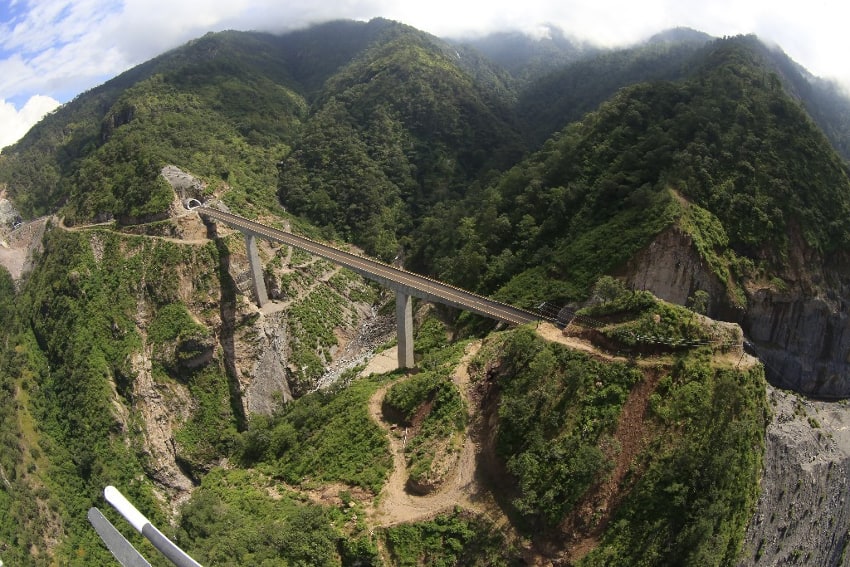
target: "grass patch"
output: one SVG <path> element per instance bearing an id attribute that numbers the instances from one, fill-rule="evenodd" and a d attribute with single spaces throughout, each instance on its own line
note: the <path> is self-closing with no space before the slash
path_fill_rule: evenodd
<path id="1" fill-rule="evenodd" d="M 422 326 L 426 337 L 431 336 L 430 350 L 420 362 L 423 371 L 393 385 L 388 391 L 383 401 L 382 410 L 388 420 L 408 427 L 413 426 L 416 431 L 407 441 L 405 449 L 410 480 L 416 483 L 438 480 L 435 468 L 440 462 L 434 457 L 451 448 L 453 438 L 466 428 L 468 416 L 466 405 L 452 377 L 466 347 L 467 342 L 446 345 L 444 328 L 437 322 Z"/>
<path id="2" fill-rule="evenodd" d="M 458 565 L 497 566 L 518 565 L 522 564 L 519 550 L 507 544 L 505 537 L 490 522 L 472 514 L 457 509 L 449 514 L 441 514 L 431 521 L 400 525 L 385 529 L 383 536 L 392 560 L 392 564 L 401 567 L 413 567 L 421 565 L 448 566 Z"/>
<path id="3" fill-rule="evenodd" d="M 197 560 L 206 565 L 290 565 L 333 566 L 363 562 L 369 564 L 375 559 L 376 551 L 369 543 L 368 533 L 362 525 L 356 525 L 346 507 L 318 506 L 307 502 L 278 485 L 272 480 L 254 471 L 217 469 L 212 470 L 182 509 L 177 530 L 177 542 Z"/>
<path id="4" fill-rule="evenodd" d="M 348 388 L 312 393 L 285 405 L 276 415 L 269 417 L 258 415 L 252 416 L 248 429 L 242 436 L 238 456 L 243 465 L 255 465 L 270 474 L 296 485 L 309 481 L 338 482 L 361 487 L 377 494 L 388 477 L 392 462 L 385 433 L 368 415 L 368 400 L 380 386 L 384 379 L 371 377 L 352 380 Z"/>

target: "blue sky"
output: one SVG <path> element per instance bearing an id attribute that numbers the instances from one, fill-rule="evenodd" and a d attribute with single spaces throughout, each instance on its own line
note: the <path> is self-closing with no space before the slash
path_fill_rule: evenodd
<path id="1" fill-rule="evenodd" d="M 817 76 L 839 80 L 850 92 L 850 35 L 846 31 L 850 9 L 842 0 L 633 0 L 489 0 L 485 1 L 439 0 L 420 2 L 401 0 L 0 0 L 0 148 L 17 141 L 35 122 L 62 103 L 116 75 L 167 50 L 210 31 L 233 29 L 281 32 L 336 18 L 367 19 L 379 16 L 397 20 L 442 37 L 459 37 L 515 28 L 533 33 L 547 23 L 555 24 L 577 38 L 609 46 L 628 45 L 661 30 L 677 26 L 692 27 L 716 36 L 752 33 L 778 45 Z"/>

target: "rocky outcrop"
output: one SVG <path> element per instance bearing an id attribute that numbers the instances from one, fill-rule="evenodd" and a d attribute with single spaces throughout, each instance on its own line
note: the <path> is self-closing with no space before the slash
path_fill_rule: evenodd
<path id="1" fill-rule="evenodd" d="M 850 283 L 849 262 L 835 261 L 828 264 L 798 241 L 792 244 L 786 273 L 768 284 L 745 282 L 746 308 L 733 299 L 727 285 L 717 277 L 696 250 L 689 236 L 674 226 L 663 233 L 631 260 L 623 271 L 627 281 L 634 289 L 644 289 L 665 300 L 684 305 L 697 289 L 709 293 L 708 315 L 716 319 L 739 323 L 763 362 L 769 380 L 774 384 L 813 396 L 827 398 L 850 398 Z"/>
<path id="2" fill-rule="evenodd" d="M 131 362 L 135 375 L 132 387 L 133 407 L 140 417 L 138 424 L 144 437 L 144 442 L 139 446 L 147 473 L 165 493 L 163 500 L 167 501 L 173 513 L 176 513 L 180 506 L 190 495 L 194 483 L 178 464 L 174 432 L 188 419 L 193 407 L 191 397 L 185 387 L 176 383 L 167 384 L 154 380 L 152 370 L 152 358 L 150 352 L 142 352 L 134 355 Z"/>
<path id="3" fill-rule="evenodd" d="M 211 338 L 192 338 L 178 342 L 175 349 L 175 357 L 179 369 L 184 370 L 193 370 L 207 365 L 212 361 L 215 344 Z"/>
<path id="4" fill-rule="evenodd" d="M 653 243 L 632 259 L 625 272 L 628 282 L 637 289 L 646 289 L 666 300 L 684 305 L 696 289 L 708 292 L 711 298 L 708 313 L 716 318 L 739 322 L 757 351 L 770 382 L 806 394 L 835 398 L 850 397 L 850 335 L 847 302 L 850 292 L 842 267 L 847 263 L 834 262 L 829 266 L 798 242 L 782 280 L 759 286 L 749 281 L 746 288 L 746 309 L 738 309 L 727 297 L 727 287 L 712 272 L 698 254 L 687 234 L 674 227 L 658 236 Z M 764 464 L 759 503 L 748 528 L 739 566 L 810 565 L 841 566 L 850 565 L 845 549 L 850 541 L 850 497 L 847 492 L 850 475 L 850 407 L 844 402 L 814 401 L 769 385 L 769 396 L 774 414 L 766 434 Z"/>
<path id="5" fill-rule="evenodd" d="M 19 221 L 20 217 L 18 213 L 11 202 L 4 198 L 0 197 L 0 229 L 11 229 L 16 221 Z"/>
<path id="6" fill-rule="evenodd" d="M 246 363 L 240 366 L 240 382 L 243 388 L 243 404 L 247 414 L 256 413 L 269 415 L 283 403 L 292 400 L 293 396 L 288 382 L 289 378 L 288 364 L 289 354 L 288 335 L 285 323 L 285 312 L 280 311 L 257 319 L 252 328 L 242 335 L 240 350 L 245 354 L 252 353 L 243 359 Z"/>
<path id="7" fill-rule="evenodd" d="M 769 387 L 768 395 L 774 414 L 766 434 L 766 449 L 760 496 L 756 511 L 748 527 L 739 566 L 809 565 L 830 566 L 850 566 L 850 557 L 846 556 L 850 523 L 850 496 L 847 491 L 850 477 L 850 408 L 845 403 L 812 401 L 788 392 Z"/>
<path id="8" fill-rule="evenodd" d="M 850 396 L 850 367 L 848 359 L 850 352 L 850 317 L 845 300 L 829 300 L 824 297 L 801 297 L 797 294 L 776 293 L 769 290 L 761 290 L 750 296 L 744 327 L 748 335 L 755 344 L 759 356 L 765 364 L 768 377 L 773 383 L 803 393 L 824 398 L 845 398 Z"/>
<path id="9" fill-rule="evenodd" d="M 200 179 L 188 173 L 173 165 L 166 165 L 161 169 L 161 174 L 171 186 L 175 192 L 181 199 L 190 197 L 202 200 L 204 199 L 203 195 L 207 185 Z"/>
<path id="10" fill-rule="evenodd" d="M 45 217 L 23 224 L 13 231 L 0 238 L 0 263 L 10 274 L 15 281 L 19 282 L 24 275 L 33 269 L 33 260 L 42 249 L 42 241 L 49 219 Z"/>
<path id="11" fill-rule="evenodd" d="M 215 347 L 215 343 L 212 337 L 200 335 L 170 342 L 163 345 L 158 345 L 154 350 L 153 357 L 171 374 L 175 376 L 183 376 L 210 363 L 213 359 Z"/>
<path id="12" fill-rule="evenodd" d="M 725 299 L 726 287 L 713 273 L 694 247 L 690 236 L 674 226 L 660 234 L 654 241 L 631 260 L 626 270 L 627 281 L 632 288 L 650 291 L 658 298 L 681 305 L 686 305 L 689 298 L 698 290 L 706 291 L 711 299 L 707 312 L 712 313 L 719 310 L 728 303 Z"/>

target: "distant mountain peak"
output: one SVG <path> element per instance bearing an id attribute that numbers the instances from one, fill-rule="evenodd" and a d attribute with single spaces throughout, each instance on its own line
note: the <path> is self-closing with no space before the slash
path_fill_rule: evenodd
<path id="1" fill-rule="evenodd" d="M 687 27 L 676 27 L 665 30 L 654 35 L 645 42 L 649 44 L 666 43 L 705 43 L 715 38 L 706 33 Z"/>
<path id="2" fill-rule="evenodd" d="M 471 47 L 478 51 L 519 79 L 525 81 L 546 73 L 599 51 L 596 47 L 568 35 L 557 25 L 550 23 L 543 23 L 533 30 L 510 30 L 494 32 L 483 37 L 458 40 L 457 43 Z"/>

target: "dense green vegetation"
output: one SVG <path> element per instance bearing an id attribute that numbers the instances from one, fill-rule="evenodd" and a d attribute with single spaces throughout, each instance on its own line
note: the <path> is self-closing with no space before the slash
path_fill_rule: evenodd
<path id="1" fill-rule="evenodd" d="M 239 454 L 242 464 L 255 466 L 273 476 L 293 485 L 312 482 L 342 482 L 378 493 L 392 464 L 385 435 L 368 414 L 367 401 L 380 385 L 380 379 L 360 379 L 335 392 L 320 391 L 309 394 L 283 407 L 273 417 L 254 416 L 242 438 Z"/>
<path id="2" fill-rule="evenodd" d="M 613 434 L 621 408 L 634 384 L 651 379 L 659 381 L 649 401 L 650 417 L 642 426 L 652 439 L 632 463 L 621 490 L 626 494 L 623 506 L 617 510 L 598 547 L 580 564 L 585 565 L 642 565 L 675 564 L 723 565 L 734 563 L 757 496 L 765 427 L 769 417 L 761 367 L 741 370 L 717 367 L 702 350 L 690 350 L 669 367 L 657 365 L 651 370 L 615 363 L 605 363 L 561 346 L 540 340 L 529 329 L 520 329 L 493 340 L 479 353 L 478 368 L 494 368 L 499 390 L 497 451 L 512 479 L 511 505 L 525 521 L 525 530 L 535 526 L 556 528 L 590 487 L 606 477 L 618 452 Z M 651 377 L 661 371 L 661 379 Z"/>
<path id="3" fill-rule="evenodd" d="M 246 471 L 215 469 L 207 475 L 188 503 L 182 508 L 178 531 L 178 543 L 197 560 L 205 565 L 318 566 L 352 565 L 362 561 L 371 564 L 377 556 L 377 551 L 362 521 L 356 520 L 356 509 L 321 507 L 307 502 L 258 474 Z"/>
<path id="4" fill-rule="evenodd" d="M 183 465 L 191 471 L 203 471 L 218 457 L 230 454 L 234 449 L 237 439 L 237 430 L 242 420 L 241 406 L 234 406 L 228 376 L 224 370 L 216 365 L 210 365 L 192 372 L 187 385 L 193 401 L 196 405 L 188 421 L 175 434 L 176 449 Z"/>
<path id="5" fill-rule="evenodd" d="M 413 30 L 404 30 L 387 42 L 366 52 L 330 80 L 307 124 L 299 144 L 281 167 L 280 202 L 348 240 L 355 241 L 371 253 L 387 260 L 397 255 L 400 237 L 407 232 L 411 223 L 426 208 L 449 197 L 457 196 L 476 175 L 490 168 L 504 167 L 519 148 L 514 131 L 482 90 L 432 40 Z"/>
<path id="6" fill-rule="evenodd" d="M 113 216 L 125 223 L 137 222 L 165 212 L 172 201 L 172 191 L 158 173 L 165 164 L 175 163 L 207 181 L 209 192 L 220 189 L 226 184 L 239 190 L 227 200 L 238 209 L 248 203 L 274 207 L 267 188 L 276 183 L 276 171 L 273 164 L 289 151 L 285 142 L 297 124 L 305 102 L 283 87 L 266 80 L 246 87 L 247 79 L 234 72 L 235 63 L 218 62 L 223 67 L 206 76 L 207 69 L 191 67 L 173 75 L 156 75 L 125 91 L 104 119 L 107 141 L 79 161 L 69 182 L 70 203 L 64 209 L 69 220 L 82 221 Z M 251 112 L 236 113 L 237 107 L 234 102 L 251 95 L 254 105 Z M 213 91 L 203 82 L 187 80 L 187 76 L 203 77 L 217 85 Z"/>
<path id="7" fill-rule="evenodd" d="M 590 285 L 601 275 L 617 269 L 661 231 L 679 223 L 694 236 L 699 249 L 717 274 L 741 278 L 756 269 L 776 274 L 787 268 L 788 242 L 800 236 L 809 247 L 826 255 L 847 247 L 850 189 L 846 167 L 802 108 L 783 91 L 780 82 L 741 41 L 714 42 L 692 77 L 678 82 L 643 83 L 622 90 L 608 102 L 547 141 L 539 151 L 511 169 L 485 190 L 470 190 L 464 199 L 430 209 L 416 229 L 419 259 L 444 278 L 489 292 L 500 288 L 499 297 L 531 308 L 543 300 L 565 301 L 585 298 Z M 688 210 L 687 201 L 701 208 Z"/>
<path id="8" fill-rule="evenodd" d="M 33 431 L 27 431 L 31 418 L 28 412 L 27 396 L 30 386 L 30 375 L 23 375 L 16 367 L 22 360 L 13 349 L 1 348 L 0 353 L 0 540 L 3 551 L 3 560 L 9 564 L 23 564 L 30 560 L 29 551 L 34 550 L 43 554 L 42 536 L 50 529 L 48 515 L 38 509 L 41 504 L 46 504 L 49 496 L 42 491 L 37 494 L 35 488 L 31 483 L 32 478 L 42 475 L 41 466 L 44 462 L 41 447 Z M 15 291 L 11 277 L 4 269 L 0 269 L 0 319 L 3 323 L 0 327 L 0 344 L 7 345 L 15 336 Z M 52 511 L 56 509 L 58 502 L 54 500 L 50 503 Z"/>
<path id="9" fill-rule="evenodd" d="M 152 466 L 137 411 L 135 382 L 140 371 L 133 358 L 148 348 L 154 387 L 168 396 L 183 387 L 192 403 L 187 418 L 173 435 L 180 466 L 200 480 L 220 457 L 249 453 L 239 431 L 242 424 L 241 400 L 235 400 L 229 366 L 216 352 L 209 319 L 199 320 L 197 313 L 216 318 L 207 306 L 221 300 L 215 295 L 226 245 L 186 246 L 138 236 L 123 236 L 105 230 L 74 233 L 56 229 L 47 232 L 42 259 L 18 295 L 5 272 L 0 283 L 0 310 L 4 316 L 2 357 L 3 417 L 9 437 L 3 441 L 9 448 L 0 464 L 5 479 L 0 503 L 19 525 L 0 525 L 3 541 L 18 541 L 44 553 L 44 542 L 62 529 L 58 557 L 74 557 L 73 565 L 108 565 L 110 557 L 85 519 L 87 507 L 98 503 L 104 485 L 115 484 L 158 525 L 167 526 L 145 472 Z M 296 484 L 309 475 L 320 482 L 331 478 L 377 491 L 389 465 L 385 439 L 366 413 L 364 401 L 378 384 L 364 381 L 330 401 L 331 394 L 309 396 L 284 411 L 290 431 L 301 431 L 291 441 L 299 446 L 300 462 L 273 463 L 272 472 Z M 312 308 L 333 309 L 345 302 L 336 292 L 358 291 L 367 300 L 369 290 L 345 273 L 318 294 L 333 293 L 335 305 Z M 323 318 L 310 330 L 295 330 L 302 344 L 326 335 L 339 320 Z M 277 428 L 272 449 L 288 453 L 283 433 Z M 333 436 L 307 432 L 325 421 L 324 426 L 340 431 Z M 264 421 L 258 417 L 244 437 L 248 439 Z M 232 329 L 236 324 L 223 308 L 219 314 Z M 342 409 L 360 403 L 359 411 L 348 415 Z M 362 443 L 353 442 L 350 431 L 361 431 Z M 337 557 L 336 535 L 332 536 L 333 556 Z M 325 468 L 315 468 L 316 461 L 325 462 Z M 349 543 L 357 554 L 356 538 Z"/>
<path id="10" fill-rule="evenodd" d="M 594 285 L 597 299 L 599 288 L 606 284 L 613 294 L 578 311 L 576 320 L 580 326 L 596 329 L 600 334 L 608 338 L 611 344 L 627 349 L 639 346 L 651 352 L 705 346 L 724 352 L 739 345 L 742 339 L 739 329 L 731 330 L 713 323 L 709 324 L 693 310 L 658 300 L 647 291 L 630 291 L 618 280 L 605 276 Z"/>
<path id="11" fill-rule="evenodd" d="M 107 565 L 112 559 L 86 521 L 86 510 L 98 501 L 104 485 L 115 484 L 157 523 L 164 518 L 153 496 L 151 482 L 144 477 L 143 437 L 127 429 L 114 396 L 132 399 L 135 371 L 130 360 L 144 342 L 134 319 L 140 295 L 155 313 L 157 305 L 176 299 L 178 279 L 158 276 L 169 260 L 184 263 L 183 253 L 172 245 L 102 232 L 83 235 L 53 229 L 46 234 L 42 259 L 17 298 L 15 308 L 4 321 L 11 334 L 4 343 L 4 357 L 8 362 L 3 374 L 18 388 L 19 418 L 33 460 L 27 482 L 40 493 L 32 503 L 42 508 L 42 525 L 35 528 L 34 533 L 20 532 L 38 547 L 59 528 L 63 536 L 54 552 L 74 565 Z M 208 248 L 192 251 L 190 262 L 201 272 Z M 156 293 L 147 294 L 149 277 L 157 280 Z M 30 496 L 20 491 L 14 501 Z"/>
<path id="12" fill-rule="evenodd" d="M 243 434 L 244 415 L 226 354 L 217 349 L 212 325 L 220 316 L 231 333 L 240 324 L 232 314 L 233 284 L 219 271 L 228 266 L 227 239 L 201 246 L 98 230 L 71 232 L 54 228 L 47 232 L 39 264 L 16 294 L 6 271 L 0 281 L 0 310 L 4 322 L 0 346 L 0 383 L 5 394 L 0 405 L 5 430 L 0 496 L 4 520 L 0 525 L 2 543 L 13 542 L 42 555 L 36 564 L 49 564 L 46 542 L 58 541 L 52 551 L 70 565 L 111 565 L 112 559 L 85 518 L 90 505 L 103 506 L 102 487 L 114 483 L 161 528 L 169 524 L 153 493 L 151 476 L 160 465 L 152 461 L 137 397 L 153 395 L 136 389 L 143 353 L 150 357 L 150 379 L 163 404 L 176 404 L 172 397 L 184 395 L 191 402 L 175 425 L 173 443 L 182 469 L 202 481 L 221 458 L 249 455 L 252 436 L 264 422 L 259 416 Z M 379 383 L 364 381 L 335 396 L 329 393 L 312 395 L 282 411 L 286 424 L 273 430 L 270 455 L 277 459 L 281 450 L 289 459 L 267 463 L 268 473 L 291 482 L 335 480 L 377 491 L 385 480 L 390 460 L 383 435 L 366 413 L 365 401 Z M 374 545 L 356 535 L 329 530 L 329 555 L 336 562 L 374 554 Z M 280 504 L 293 528 L 287 546 L 297 548 L 293 538 L 304 536 L 305 526 L 324 526 L 330 515 L 316 508 Z M 315 307 L 333 309 L 347 301 L 337 293 L 359 293 L 363 300 L 374 296 L 370 289 L 345 272 L 317 293 L 333 293 L 335 305 Z M 296 328 L 293 339 L 305 344 L 329 333 L 328 326 L 342 321 L 323 317 L 312 331 Z M 203 514 L 211 498 L 202 490 L 194 508 L 188 508 L 186 515 Z M 185 541 L 207 548 L 203 535 L 187 528 Z M 304 548 L 290 550 L 290 558 L 316 551 L 303 539 Z M 149 559 L 159 554 L 133 537 Z M 258 556 L 271 553 L 282 561 L 276 551 L 262 548 Z M 18 556 L 3 552 L 4 561 Z"/>
<path id="13" fill-rule="evenodd" d="M 443 457 L 446 451 L 450 452 L 459 451 L 457 435 L 465 429 L 467 422 L 467 407 L 452 378 L 467 343 L 458 343 L 443 346 L 438 342 L 430 344 L 420 344 L 419 348 L 427 348 L 426 354 L 419 364 L 423 371 L 395 384 L 386 392 L 381 409 L 388 419 L 406 427 L 413 426 L 415 431 L 407 440 L 405 447 L 409 479 L 415 483 L 438 482 L 442 480 L 434 470 L 438 457 Z M 438 330 L 430 334 L 441 334 L 445 342 L 445 330 L 441 324 L 429 319 Z"/>
<path id="14" fill-rule="evenodd" d="M 46 487 L 35 500 L 53 508 L 67 536 L 56 552 L 83 565 L 109 564 L 109 558 L 82 517 L 107 482 L 119 485 L 157 524 L 168 525 L 152 496 L 150 482 L 137 477 L 145 467 L 137 452 L 140 440 L 121 443 L 120 422 L 110 408 L 114 395 L 99 377 L 112 376 L 121 397 L 130 402 L 134 371 L 125 367 L 95 366 L 110 357 L 127 362 L 127 354 L 107 354 L 106 348 L 128 349 L 205 340 L 209 333 L 175 297 L 181 277 L 193 280 L 197 289 L 206 289 L 220 259 L 213 246 L 184 248 L 167 242 L 100 232 L 78 234 L 52 230 L 46 242 L 45 257 L 14 306 L 11 285 L 4 285 L 0 307 L 23 325 L 4 355 L 4 388 L 28 384 L 16 403 L 27 403 L 39 423 L 38 443 L 27 440 L 29 456 L 22 456 L 15 439 L 2 471 L 9 479 L 0 502 L 24 518 L 34 475 L 44 466 Z M 391 461 L 384 432 L 368 417 L 367 401 L 387 378 L 356 379 L 346 388 L 310 394 L 284 406 L 273 417 L 253 416 L 243 434 L 231 409 L 227 374 L 214 363 L 199 368 L 153 369 L 156 381 L 186 383 L 197 408 L 175 438 L 181 457 L 202 483 L 182 512 L 175 536 L 199 559 L 222 564 L 252 562 L 271 565 L 295 563 L 335 565 L 377 560 L 378 548 L 350 495 L 341 494 L 343 507 L 317 507 L 288 492 L 278 481 L 300 488 L 336 481 L 377 494 L 385 482 Z M 720 564 L 735 556 L 756 492 L 765 414 L 761 373 L 718 369 L 696 354 L 684 356 L 660 381 L 650 402 L 654 441 L 638 458 L 628 482 L 633 487 L 598 549 L 585 559 L 589 564 L 674 562 L 695 558 Z M 497 451 L 512 482 L 508 503 L 524 529 L 556 527 L 593 483 L 604 478 L 612 466 L 612 436 L 621 409 L 634 385 L 647 379 L 634 366 L 604 363 L 538 338 L 527 328 L 498 335 L 479 354 L 474 368 L 491 368 L 499 389 Z M 431 409 L 423 419 L 419 446 L 411 438 L 410 468 L 427 467 L 428 445 L 451 436 L 465 424 L 466 409 L 448 375 L 461 357 L 465 344 L 447 344 L 445 327 L 428 318 L 418 335 L 424 371 L 390 389 L 386 403 L 408 420 L 425 402 Z M 518 555 L 487 522 L 462 511 L 430 521 L 395 527 L 380 534 L 394 564 L 514 564 Z M 660 313 L 650 297 L 600 282 L 595 291 L 604 301 L 584 314 L 609 320 Z M 38 515 L 22 527 L 1 526 L 3 536 L 39 544 L 52 526 Z M 48 345 L 63 337 L 72 343 L 62 348 L 87 354 L 89 359 L 53 357 Z M 152 313 L 142 335 L 132 320 L 141 293 Z M 219 456 L 229 456 L 245 471 L 208 467 Z M 94 414 L 59 411 L 59 407 L 102 407 Z M 191 273 L 174 273 L 173 265 L 195 265 Z M 75 334 L 89 338 L 85 348 L 73 342 Z M 670 315 L 687 321 L 686 311 L 673 311 Z M 675 487 L 676 506 L 666 506 Z M 10 432 L 27 430 L 13 422 Z M 58 377 L 77 372 L 67 382 Z M 148 287 L 153 277 L 161 286 Z"/>
<path id="15" fill-rule="evenodd" d="M 64 212 L 70 220 L 116 217 L 127 223 L 162 213 L 171 199 L 157 172 L 165 163 L 174 163 L 207 181 L 207 191 L 224 191 L 225 200 L 238 210 L 276 207 L 272 187 L 286 208 L 388 260 L 404 250 L 411 266 L 471 287 L 523 304 L 581 298 L 598 276 L 616 268 L 680 215 L 666 192 L 671 188 L 718 219 L 735 254 L 777 269 L 783 265 L 790 237 L 798 232 L 813 249 L 826 253 L 842 248 L 848 239 L 845 167 L 800 105 L 782 89 L 789 84 L 812 112 L 816 100 L 833 100 L 816 85 L 806 91 L 800 69 L 750 36 L 712 41 L 702 34 L 679 30 L 633 50 L 588 54 L 542 80 L 514 83 L 482 59 L 450 48 L 436 39 L 399 24 L 378 20 L 365 24 L 339 22 L 279 38 L 258 34 L 211 34 L 103 87 L 100 118 L 80 102 L 59 110 L 88 134 L 62 139 L 60 164 L 30 169 L 56 147 L 54 117 L 0 160 L 0 176 L 27 215 L 47 210 L 61 197 L 43 194 L 43 188 L 68 197 Z M 538 130 L 532 149 L 560 129 L 538 152 L 506 172 L 523 150 L 519 140 Z M 711 264 L 717 273 L 737 278 L 751 265 L 728 258 Z M 830 120 L 815 112 L 820 125 L 828 123 L 837 145 L 844 119 Z M 333 46 L 351 48 L 354 59 L 340 58 Z"/>
<path id="16" fill-rule="evenodd" d="M 556 344 L 546 344 L 529 329 L 521 329 L 506 336 L 500 346 L 499 360 L 505 365 L 500 370 L 500 388 L 499 423 L 496 445 L 497 454 L 503 458 L 508 472 L 516 479 L 518 494 L 511 504 L 530 525 L 555 526 L 560 522 L 594 481 L 605 476 L 611 467 L 610 457 L 600 449 L 601 441 L 612 434 L 621 408 L 634 384 L 643 379 L 639 371 L 619 363 L 604 363 Z"/>
<path id="17" fill-rule="evenodd" d="M 385 537 L 393 564 L 402 567 L 414 567 L 420 565 L 451 566 L 456 565 L 493 566 L 521 565 L 519 551 L 506 543 L 504 536 L 486 520 L 457 509 L 453 514 L 443 514 L 431 521 L 399 525 L 387 529 Z"/>
<path id="18" fill-rule="evenodd" d="M 739 554 L 742 538 L 758 495 L 758 479 L 761 471 L 765 425 L 769 418 L 761 366 L 745 370 L 715 369 L 697 354 L 680 360 L 661 381 L 650 402 L 653 417 L 661 431 L 640 459 L 639 469 L 643 469 L 598 547 L 580 564 L 585 565 L 656 565 L 660 564 L 723 565 L 734 564 Z"/>
<path id="19" fill-rule="evenodd" d="M 168 53 L 119 77 L 57 111 L 34 130 L 37 140 L 24 140 L 0 160 L 0 180 L 9 182 L 11 193 L 20 210 L 28 217 L 53 212 L 61 203 L 68 221 L 82 222 L 113 217 L 130 224 L 165 213 L 173 195 L 158 173 L 165 164 L 177 164 L 208 182 L 208 191 L 235 188 L 226 198 L 238 211 L 252 205 L 275 207 L 274 190 L 277 177 L 276 163 L 286 155 L 306 110 L 306 100 L 287 85 L 294 81 L 276 60 L 277 44 L 273 36 L 229 32 L 201 38 L 180 51 Z"/>
<path id="20" fill-rule="evenodd" d="M 688 33 L 678 41 L 651 41 L 639 47 L 600 53 L 596 56 L 579 58 L 543 76 L 523 91 L 517 110 L 523 118 L 531 124 L 530 135 L 539 145 L 564 125 L 581 119 L 585 114 L 594 110 L 624 86 L 651 81 L 676 80 L 686 75 L 695 55 L 710 38 L 705 35 L 694 32 L 692 37 Z"/>

